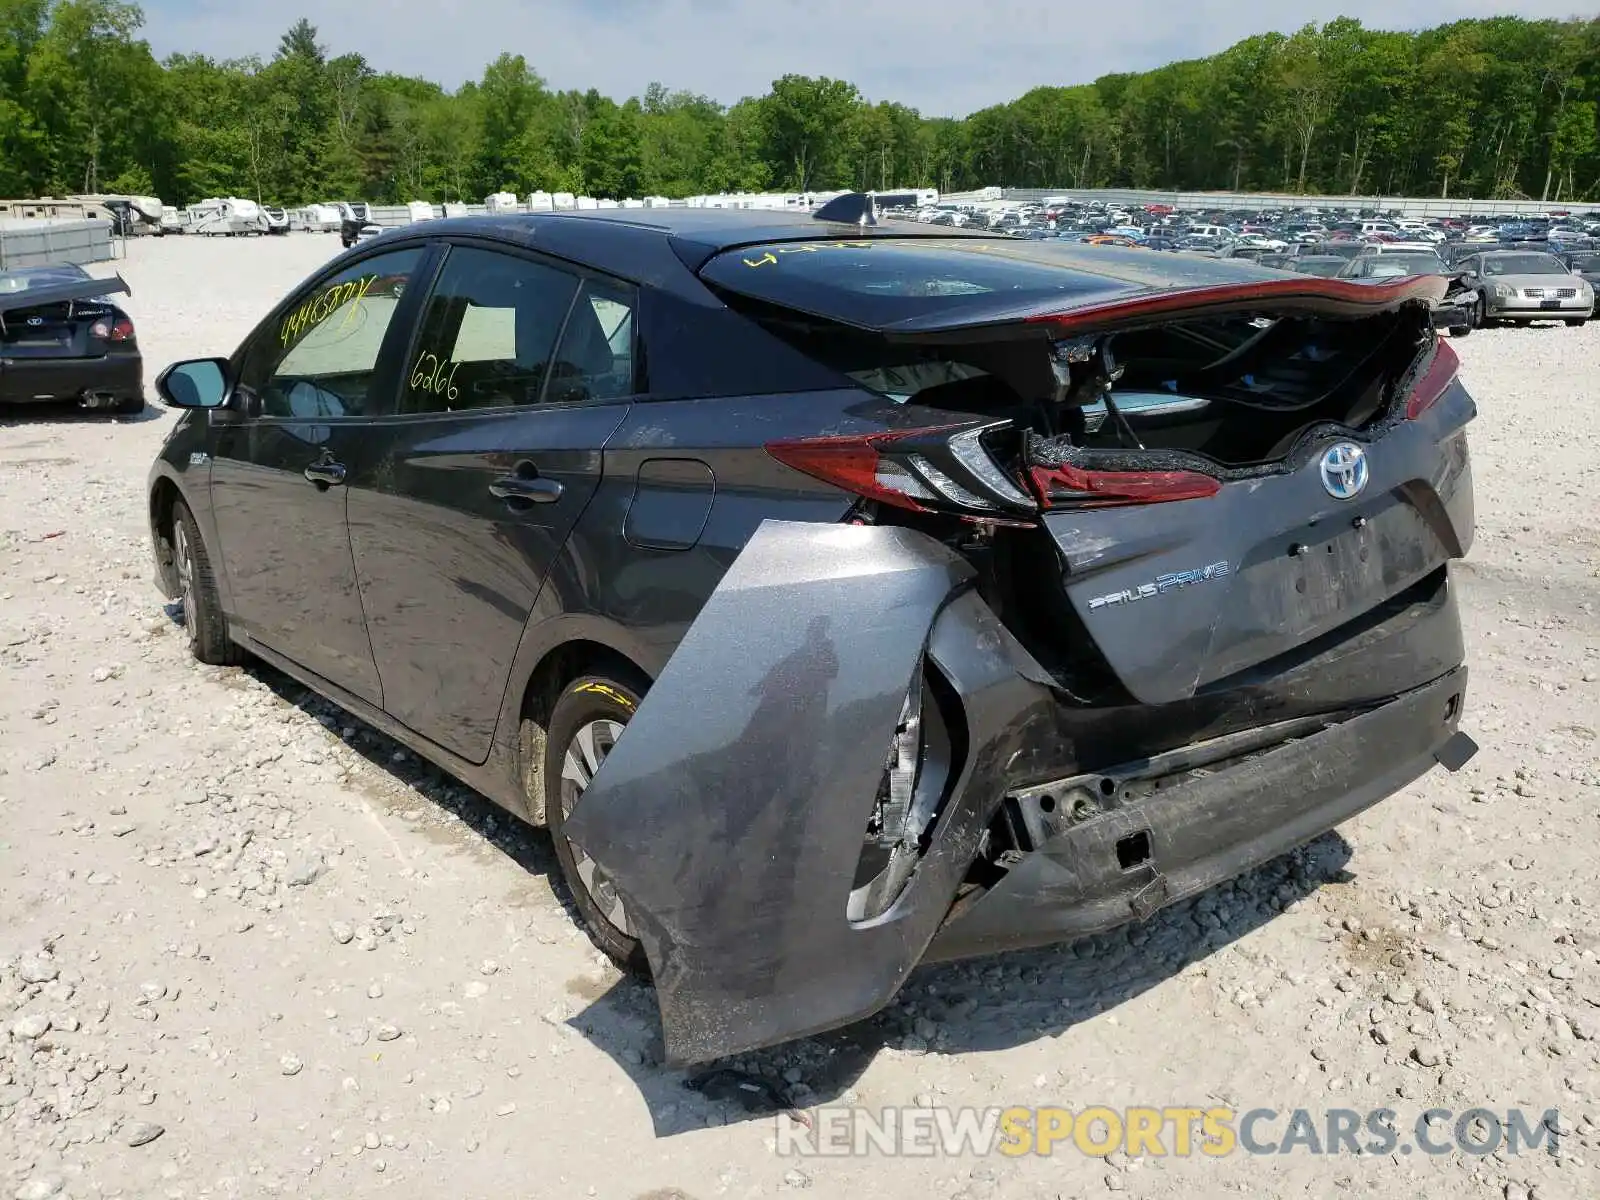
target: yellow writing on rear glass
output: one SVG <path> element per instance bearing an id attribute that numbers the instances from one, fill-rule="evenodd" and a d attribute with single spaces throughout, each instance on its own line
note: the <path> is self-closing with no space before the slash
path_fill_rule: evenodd
<path id="1" fill-rule="evenodd" d="M 776 247 L 766 251 L 756 258 L 746 257 L 742 259 L 745 265 L 753 268 L 778 263 L 780 255 L 818 253 L 825 250 L 850 249 L 866 249 L 871 247 L 873 243 L 869 241 L 851 241 L 847 242 L 808 242 Z"/>
<path id="2" fill-rule="evenodd" d="M 288 345 L 343 306 L 349 303 L 350 309 L 340 326 L 348 322 L 360 308 L 368 292 L 380 277 L 375 274 L 332 286 L 301 305 L 284 319 L 280 327 L 280 343 Z"/>

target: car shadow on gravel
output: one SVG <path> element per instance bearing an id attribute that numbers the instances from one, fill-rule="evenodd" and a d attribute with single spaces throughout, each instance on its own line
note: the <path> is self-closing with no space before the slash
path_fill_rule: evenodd
<path id="1" fill-rule="evenodd" d="M 0 404 L 0 428 L 23 428 L 35 425 L 56 425 L 77 423 L 92 424 L 141 424 L 165 419 L 171 414 L 163 405 L 146 402 L 145 408 L 137 414 L 119 415 L 100 410 L 85 409 L 72 402 L 42 402 L 25 404 Z"/>
<path id="2" fill-rule="evenodd" d="M 663 1045 L 653 989 L 623 975 L 592 986 L 568 987 L 586 1003 L 566 1024 L 614 1061 L 637 1089 L 650 1112 L 656 1137 L 668 1137 L 717 1124 L 772 1118 L 779 1113 L 854 1102 L 853 1087 L 880 1053 L 942 1056 L 1009 1049 L 1064 1035 L 1085 1020 L 1112 1011 L 1253 932 L 1327 883 L 1348 882 L 1351 846 L 1333 832 L 1230 882 L 1159 912 L 1148 921 L 1059 946 L 917 968 L 888 1008 L 847 1028 L 687 1070 L 663 1066 Z M 531 874 L 555 880 L 558 870 L 547 833 L 523 822 L 370 726 L 270 666 L 253 660 L 246 671 L 278 696 L 334 731 L 373 766 L 440 807 Z M 395 802 L 415 808 L 411 793 L 396 789 Z M 174 622 L 182 622 L 180 605 L 166 607 Z"/>
<path id="3" fill-rule="evenodd" d="M 853 1087 L 880 1052 L 936 1056 L 1005 1050 L 1064 1035 L 1081 1022 L 1116 1009 L 1249 934 L 1325 884 L 1353 880 L 1346 868 L 1353 850 L 1340 834 L 1330 833 L 1233 881 L 1157 913 L 1150 921 L 1059 946 L 918 968 L 886 1010 L 844 1029 L 685 1071 L 663 1068 L 653 993 L 632 981 L 619 982 L 569 1022 L 631 1077 L 650 1110 L 658 1138 L 717 1124 L 771 1118 L 780 1112 L 855 1102 Z M 648 1021 L 655 1040 L 641 1062 L 637 1047 L 641 1020 Z M 910 1104 L 909 1094 L 893 1102 Z"/>
<path id="4" fill-rule="evenodd" d="M 383 787 L 373 798 L 403 814 L 418 807 L 415 796 L 420 795 L 442 812 L 453 815 L 486 845 L 502 853 L 530 874 L 554 877 L 558 867 L 547 835 L 514 816 L 474 789 L 458 781 L 385 734 L 266 663 L 252 657 L 243 670 L 274 693 L 280 700 L 301 710 L 339 736 L 344 743 L 397 784 L 392 793 Z M 167 603 L 162 610 L 177 626 L 183 623 L 182 602 Z"/>

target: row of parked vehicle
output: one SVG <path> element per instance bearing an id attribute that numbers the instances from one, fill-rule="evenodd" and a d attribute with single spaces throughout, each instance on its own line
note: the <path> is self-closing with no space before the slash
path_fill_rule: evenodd
<path id="1" fill-rule="evenodd" d="M 1437 308 L 1438 324 L 1458 337 L 1488 325 L 1557 319 L 1579 327 L 1594 315 L 1594 289 L 1600 285 L 1600 222 L 1557 213 L 1538 218 L 1470 219 L 1466 217 L 1423 219 L 1371 211 L 1339 212 L 1311 209 L 1286 211 L 1181 213 L 1161 204 L 1134 211 L 1093 203 L 1063 201 L 1010 205 L 943 204 L 888 212 L 891 217 L 995 232 L 1029 240 L 1051 239 L 1249 260 L 1266 267 L 1377 284 L 1407 276 L 1438 275 L 1448 279 L 1446 295 Z"/>

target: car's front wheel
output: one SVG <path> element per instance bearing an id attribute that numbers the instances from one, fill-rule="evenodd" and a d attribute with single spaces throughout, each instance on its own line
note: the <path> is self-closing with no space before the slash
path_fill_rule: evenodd
<path id="1" fill-rule="evenodd" d="M 641 977 L 648 976 L 648 964 L 623 899 L 603 869 L 584 850 L 566 837 L 564 826 L 608 754 L 617 743 L 637 709 L 646 685 L 621 671 L 584 675 L 565 687 L 550 714 L 542 775 L 544 810 L 564 885 L 590 940 L 622 968 Z"/>
<path id="2" fill-rule="evenodd" d="M 197 660 L 208 665 L 237 665 L 242 655 L 229 638 L 212 567 L 195 519 L 185 503 L 178 499 L 173 506 L 171 540 L 174 564 L 190 650 Z"/>
<path id="3" fill-rule="evenodd" d="M 1569 327 L 1582 327 L 1586 324 L 1587 318 L 1565 318 L 1565 324 Z"/>

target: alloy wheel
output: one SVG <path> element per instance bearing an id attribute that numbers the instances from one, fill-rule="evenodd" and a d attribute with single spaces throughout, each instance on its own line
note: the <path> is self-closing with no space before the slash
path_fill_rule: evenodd
<path id="1" fill-rule="evenodd" d="M 174 524 L 173 537 L 173 548 L 185 625 L 189 640 L 193 643 L 197 638 L 198 609 L 195 592 L 194 569 L 187 534 L 182 520 Z"/>
<path id="2" fill-rule="evenodd" d="M 570 817 L 578 801 L 623 732 L 624 726 L 620 721 L 602 718 L 590 722 L 577 730 L 564 754 L 561 781 L 561 803 L 563 820 Z M 634 932 L 623 901 L 608 876 L 582 848 L 569 840 L 578 879 L 605 920 L 623 934 L 632 938 Z"/>

